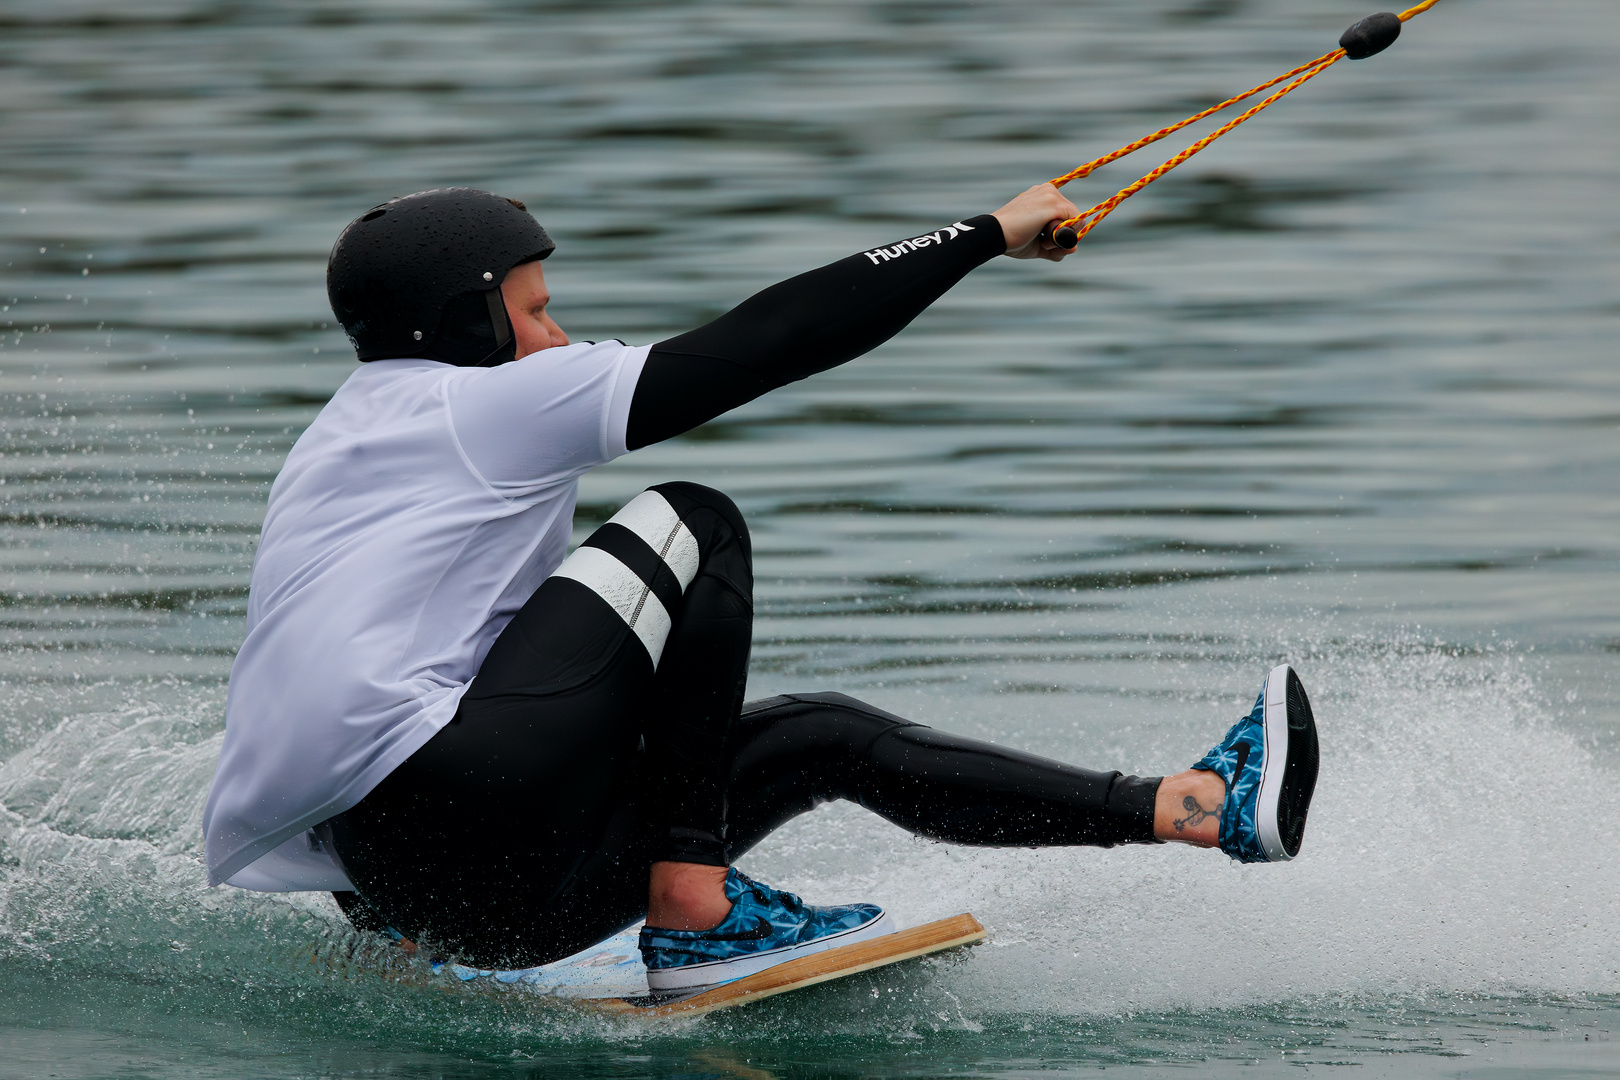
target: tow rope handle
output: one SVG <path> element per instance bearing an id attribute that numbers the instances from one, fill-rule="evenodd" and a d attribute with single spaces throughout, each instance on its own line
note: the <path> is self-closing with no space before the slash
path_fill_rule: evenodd
<path id="1" fill-rule="evenodd" d="M 1361 60 L 1385 51 L 1399 36 L 1403 23 L 1433 7 L 1440 0 L 1426 0 L 1401 13 L 1379 12 L 1357 21 L 1339 37 L 1339 48 L 1202 111 L 1089 162 L 1048 182 L 1059 188 L 1199 121 L 1284 82 L 1284 86 L 1109 198 L 1066 220 L 1049 222 L 1039 237 L 1067 251 L 1125 200 L 1197 154 L 1217 140 L 1343 59 Z"/>

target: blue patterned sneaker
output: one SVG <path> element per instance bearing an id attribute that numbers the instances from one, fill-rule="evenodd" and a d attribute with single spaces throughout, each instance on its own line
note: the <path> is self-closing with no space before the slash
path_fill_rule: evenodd
<path id="1" fill-rule="evenodd" d="M 1300 680 L 1288 664 L 1272 668 L 1251 713 L 1233 726 L 1223 741 L 1191 768 L 1216 772 L 1227 784 L 1227 796 L 1222 805 L 1219 827 L 1219 847 L 1240 862 L 1275 862 L 1291 860 L 1299 850 L 1319 768 L 1319 746 L 1311 708 Z"/>
<path id="2" fill-rule="evenodd" d="M 693 992 L 738 979 L 799 957 L 893 933 L 896 928 L 882 908 L 868 903 L 816 908 L 803 903 L 797 896 L 756 883 L 732 867 L 724 880 L 724 893 L 734 906 L 723 921 L 710 930 L 690 931 L 644 927 L 638 939 L 650 988 L 654 993 Z"/>

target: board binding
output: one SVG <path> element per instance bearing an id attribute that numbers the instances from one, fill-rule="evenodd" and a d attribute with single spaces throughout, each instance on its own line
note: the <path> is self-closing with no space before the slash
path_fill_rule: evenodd
<path id="1" fill-rule="evenodd" d="M 590 1005 L 621 1013 L 652 1017 L 693 1016 L 754 1001 L 950 949 L 982 943 L 986 937 L 985 928 L 973 915 L 966 913 L 796 959 L 721 985 L 687 994 L 651 994 L 613 998 L 587 999 Z"/>

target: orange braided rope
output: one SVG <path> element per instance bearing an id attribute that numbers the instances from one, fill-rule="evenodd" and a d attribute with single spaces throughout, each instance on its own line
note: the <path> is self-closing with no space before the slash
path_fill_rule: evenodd
<path id="1" fill-rule="evenodd" d="M 1084 226 L 1075 230 L 1076 241 L 1087 234 L 1122 202 L 1206 148 L 1215 141 L 1346 57 L 1345 49 L 1339 48 L 1257 86 L 1085 164 L 1049 182 L 1058 188 L 1072 180 L 1085 177 L 1098 168 L 1154 143 L 1192 124 L 1290 79 L 1286 85 L 1109 198 L 1054 226 L 1052 230 L 1075 227 L 1084 220 Z M 1440 0 L 1425 0 L 1397 16 L 1403 23 L 1433 7 Z"/>
<path id="2" fill-rule="evenodd" d="M 1065 174 L 1050 181 L 1055 186 L 1061 187 L 1072 180 L 1086 177 L 1094 170 L 1162 139 L 1198 121 L 1208 117 L 1292 77 L 1332 60 L 1336 54 L 1329 53 L 1255 87 L 1129 144 L 1111 153 L 1088 162 Z"/>
<path id="3" fill-rule="evenodd" d="M 1341 48 L 1319 65 L 1307 71 L 1292 82 L 1185 149 L 1112 197 L 1063 222 L 1064 226 L 1073 227 L 1084 219 L 1087 223 L 1076 231 L 1076 238 L 1083 237 L 1126 199 L 1206 148 L 1218 138 L 1244 123 L 1275 102 L 1326 70 L 1346 55 Z"/>
<path id="4" fill-rule="evenodd" d="M 1415 16 L 1428 10 L 1434 6 L 1440 0 L 1423 0 L 1425 1 L 1405 11 L 1398 16 L 1400 20 L 1404 23 L 1408 21 Z"/>

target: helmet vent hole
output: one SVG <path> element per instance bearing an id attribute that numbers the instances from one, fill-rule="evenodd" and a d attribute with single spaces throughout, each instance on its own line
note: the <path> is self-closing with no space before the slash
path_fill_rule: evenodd
<path id="1" fill-rule="evenodd" d="M 377 219 L 387 213 L 386 209 L 379 208 L 371 211 L 364 215 L 361 219 L 362 222 L 368 222 Z"/>

